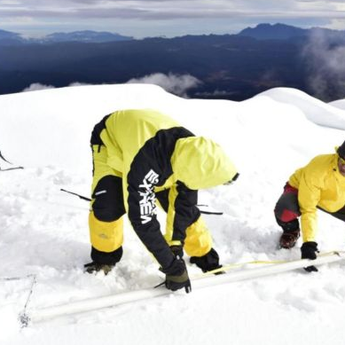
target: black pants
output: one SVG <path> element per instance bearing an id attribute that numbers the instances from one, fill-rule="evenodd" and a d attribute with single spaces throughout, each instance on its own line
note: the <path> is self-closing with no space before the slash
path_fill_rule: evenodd
<path id="1" fill-rule="evenodd" d="M 282 227 L 284 231 L 293 231 L 299 229 L 299 225 L 298 218 L 301 214 L 299 205 L 298 200 L 298 189 L 291 186 L 287 183 L 284 188 L 284 192 L 277 201 L 274 211 L 277 223 Z M 317 208 L 327 213 L 340 220 L 345 221 L 345 206 L 337 211 L 332 213 L 325 210 L 320 207 Z"/>

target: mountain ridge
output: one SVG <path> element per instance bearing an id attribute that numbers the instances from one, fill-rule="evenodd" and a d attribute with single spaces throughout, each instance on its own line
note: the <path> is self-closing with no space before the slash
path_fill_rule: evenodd
<path id="1" fill-rule="evenodd" d="M 121 35 L 117 33 L 113 33 L 104 31 L 99 31 L 87 30 L 67 32 L 57 32 L 44 36 L 40 38 L 23 38 L 20 34 L 13 32 L 2 30 L 0 30 L 0 45 L 21 44 L 47 44 L 63 42 L 74 42 L 97 43 L 111 42 L 131 40 L 133 39 L 133 37 Z"/>
<path id="2" fill-rule="evenodd" d="M 242 30 L 237 34 L 240 36 L 245 36 L 254 38 L 259 40 L 282 39 L 302 38 L 310 37 L 314 35 L 322 35 L 328 39 L 344 39 L 345 35 L 345 30 L 334 30 L 326 28 L 316 27 L 305 29 L 289 25 L 278 23 L 272 25 L 267 23 L 262 23 L 253 28 L 249 27 Z"/>
<path id="3" fill-rule="evenodd" d="M 145 37 L 144 39 L 156 38 L 161 39 L 173 39 L 183 37 L 196 37 L 219 36 L 234 36 L 251 37 L 259 40 L 272 39 L 290 39 L 294 37 L 305 37 L 315 33 L 321 33 L 330 37 L 340 37 L 345 34 L 345 30 L 334 30 L 326 28 L 316 27 L 305 29 L 294 26 L 281 23 L 270 24 L 268 23 L 261 23 L 253 27 L 248 27 L 235 34 L 216 34 L 192 35 L 188 34 L 169 38 L 163 37 Z M 133 37 L 106 31 L 102 31 L 84 30 L 68 32 L 55 32 L 39 38 L 23 38 L 19 33 L 3 30 L 0 29 L 0 44 L 3 44 L 5 40 L 7 44 L 45 44 L 63 42 L 73 42 L 96 43 L 114 42 L 118 41 L 137 40 Z"/>

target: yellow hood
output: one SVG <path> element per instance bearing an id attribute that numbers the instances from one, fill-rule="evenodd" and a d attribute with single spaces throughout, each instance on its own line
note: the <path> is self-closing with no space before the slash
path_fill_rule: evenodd
<path id="1" fill-rule="evenodd" d="M 176 179 L 182 182 L 189 188 L 195 190 L 208 188 L 223 184 L 232 180 L 237 173 L 237 169 L 227 156 L 220 146 L 211 140 L 201 137 L 189 137 L 187 138 L 179 139 L 176 144 L 174 152 L 171 159 L 172 167 Z"/>

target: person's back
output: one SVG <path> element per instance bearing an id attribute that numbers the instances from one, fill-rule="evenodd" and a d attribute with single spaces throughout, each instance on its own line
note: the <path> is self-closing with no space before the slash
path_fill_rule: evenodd
<path id="1" fill-rule="evenodd" d="M 318 207 L 328 212 L 335 212 L 344 206 L 345 198 L 345 178 L 340 174 L 338 166 L 338 154 L 323 154 L 315 157 L 304 167 L 297 170 L 289 179 L 289 184 L 298 190 L 298 200 L 301 213 L 301 218 L 304 240 L 306 241 L 315 239 L 316 227 L 316 211 Z"/>
<path id="2" fill-rule="evenodd" d="M 146 141 L 155 136 L 158 131 L 175 127 L 181 127 L 178 123 L 169 117 L 157 111 L 150 109 L 142 109 L 138 110 L 125 110 L 117 111 L 109 116 L 109 117 L 106 121 L 106 127 L 109 138 L 112 142 L 116 142 L 122 151 L 124 155 L 133 158 L 140 148 L 144 145 Z M 101 138 L 104 136 L 101 133 Z"/>

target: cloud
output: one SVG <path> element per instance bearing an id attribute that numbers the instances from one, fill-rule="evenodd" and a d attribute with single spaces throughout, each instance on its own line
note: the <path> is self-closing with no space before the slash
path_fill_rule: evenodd
<path id="1" fill-rule="evenodd" d="M 29 87 L 25 88 L 22 92 L 26 92 L 42 90 L 49 89 L 54 89 L 55 87 L 51 85 L 46 85 L 38 83 L 32 83 Z"/>
<path id="2" fill-rule="evenodd" d="M 38 83 L 32 83 L 32 84 L 21 91 L 23 92 L 38 91 L 40 90 L 53 89 L 56 87 L 52 85 L 46 85 Z M 76 82 L 74 82 L 68 85 L 68 87 L 84 86 L 91 85 L 91 84 Z"/>
<path id="3" fill-rule="evenodd" d="M 156 73 L 154 74 L 148 75 L 141 78 L 135 78 L 128 81 L 127 83 L 132 84 L 152 84 L 157 85 L 169 92 L 182 97 L 187 97 L 187 91 L 200 85 L 202 82 L 196 78 L 188 74 L 182 75 L 176 75 L 169 73 L 168 75 L 160 73 Z M 38 91 L 39 90 L 53 89 L 56 87 L 51 85 L 46 85 L 38 83 L 32 83 L 31 85 L 25 88 L 22 92 Z M 66 87 L 86 86 L 91 84 L 77 82 L 73 82 Z"/>
<path id="4" fill-rule="evenodd" d="M 338 39 L 325 36 L 321 31 L 316 31 L 311 37 L 303 52 L 303 56 L 308 66 L 309 73 L 308 82 L 309 86 L 318 98 L 331 100 L 343 98 L 345 97 L 345 48 L 343 41 L 341 45 L 336 43 Z"/>
<path id="5" fill-rule="evenodd" d="M 15 16 L 31 16 L 35 18 L 46 16 L 52 18 L 60 17 L 89 18 L 127 18 L 148 20 L 153 19 L 157 20 L 183 18 L 227 18 L 234 16 L 252 17 L 273 16 L 277 18 L 289 17 L 293 16 L 298 17 L 309 17 L 314 16 L 323 17 L 327 16 L 344 17 L 344 9 L 343 4 L 339 1 L 313 1 L 283 0 L 279 1 L 259 0 L 220 0 L 216 1 L 194 0 L 179 0 L 175 1 L 171 0 L 134 0 L 130 1 L 104 0 L 53 0 L 49 1 L 39 0 L 26 0 L 6 1 L 0 0 L 0 17 Z"/>
<path id="6" fill-rule="evenodd" d="M 237 92 L 231 91 L 220 90 L 216 89 L 215 91 L 211 92 L 204 91 L 202 92 L 197 92 L 193 95 L 200 98 L 225 98 L 232 97 L 237 94 L 235 93 Z"/>
<path id="7" fill-rule="evenodd" d="M 88 86 L 93 84 L 91 84 L 78 82 L 74 82 L 70 84 L 69 83 L 69 87 L 84 86 Z"/>
<path id="8" fill-rule="evenodd" d="M 156 73 L 154 74 L 148 75 L 138 79 L 132 79 L 127 82 L 130 83 L 135 83 L 154 84 L 162 87 L 168 92 L 170 92 L 176 95 L 186 97 L 186 93 L 188 89 L 194 88 L 201 84 L 202 82 L 196 78 L 188 74 L 182 75 L 176 75 L 169 73 L 168 75 L 160 73 Z"/>
<path id="9" fill-rule="evenodd" d="M 279 1 L 267 0 L 219 0 L 215 1 L 197 0 L 121 0 L 0 0 L 0 15 L 1 29 L 18 32 L 27 37 L 40 36 L 59 31 L 69 32 L 89 29 L 116 32 L 137 38 L 142 38 L 152 36 L 160 36 L 173 37 L 188 34 L 217 34 L 236 33 L 248 26 L 254 26 L 262 22 L 274 24 L 280 22 L 292 25 L 298 24 L 305 28 L 313 26 L 326 26 L 332 28 L 341 29 L 345 28 L 345 3 L 338 1 L 283 0 Z"/>

